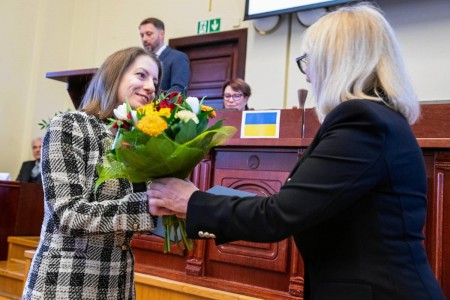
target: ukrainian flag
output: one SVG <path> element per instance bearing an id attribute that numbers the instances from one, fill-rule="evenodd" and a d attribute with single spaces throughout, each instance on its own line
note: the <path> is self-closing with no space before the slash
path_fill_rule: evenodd
<path id="1" fill-rule="evenodd" d="M 276 111 L 243 111 L 243 115 L 241 127 L 241 138 L 278 138 L 279 134 L 279 121 L 280 111 L 278 110 Z"/>

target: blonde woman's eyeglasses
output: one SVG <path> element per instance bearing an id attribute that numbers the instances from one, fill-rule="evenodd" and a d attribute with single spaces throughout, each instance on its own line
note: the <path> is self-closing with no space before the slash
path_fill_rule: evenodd
<path id="1" fill-rule="evenodd" d="M 296 62 L 298 66 L 299 70 L 300 68 L 301 73 L 306 74 L 306 67 L 308 62 L 307 58 L 307 54 L 306 53 L 301 56 L 297 58 L 296 57 Z"/>

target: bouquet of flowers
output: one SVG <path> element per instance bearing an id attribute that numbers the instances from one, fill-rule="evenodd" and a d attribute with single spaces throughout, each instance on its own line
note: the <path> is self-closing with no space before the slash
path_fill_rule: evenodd
<path id="1" fill-rule="evenodd" d="M 169 94 L 161 94 L 158 100 L 133 110 L 127 101 L 114 110 L 115 119 L 110 119 L 110 126 L 117 129 L 116 137 L 111 150 L 106 155 L 102 163 L 96 167 L 100 177 L 96 183 L 96 188 L 104 181 L 115 178 L 125 178 L 134 183 L 147 182 L 160 177 L 173 177 L 185 179 L 211 148 L 220 144 L 232 137 L 236 130 L 234 126 L 223 126 L 223 119 L 208 128 L 208 121 L 216 116 L 212 107 L 202 105 L 203 99 L 199 101 L 197 97 L 187 97 L 180 93 L 174 92 Z M 187 238 L 185 231 L 185 220 L 174 216 L 163 216 L 163 225 L 165 230 L 164 247 L 164 252 L 170 252 L 170 237 L 172 232 L 179 250 L 186 248 L 190 251 L 193 247 L 193 242 Z M 179 230 L 181 237 L 177 237 Z"/>

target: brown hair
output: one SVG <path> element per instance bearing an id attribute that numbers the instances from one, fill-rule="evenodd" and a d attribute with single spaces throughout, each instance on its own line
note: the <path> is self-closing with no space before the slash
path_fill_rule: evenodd
<path id="1" fill-rule="evenodd" d="M 223 94 L 227 86 L 229 86 L 234 90 L 242 92 L 244 96 L 249 97 L 251 96 L 251 89 L 249 85 L 242 79 L 240 78 L 236 78 L 225 82 L 222 89 L 222 94 Z"/>
<path id="2" fill-rule="evenodd" d="M 118 91 L 121 80 L 127 70 L 136 60 L 140 56 L 144 55 L 149 57 L 158 65 L 158 84 L 155 91 L 157 97 L 160 90 L 160 85 L 162 78 L 162 66 L 160 61 L 154 54 L 147 51 L 146 49 L 138 47 L 130 47 L 116 52 L 110 55 L 96 72 L 89 85 L 81 103 L 79 110 L 86 112 L 88 114 L 96 115 L 103 120 L 112 116 L 114 110 L 118 105 Z"/>
<path id="3" fill-rule="evenodd" d="M 146 18 L 140 23 L 139 27 L 141 27 L 143 25 L 149 24 L 153 24 L 157 29 L 162 30 L 164 31 L 165 29 L 164 23 L 160 20 L 156 18 Z"/>

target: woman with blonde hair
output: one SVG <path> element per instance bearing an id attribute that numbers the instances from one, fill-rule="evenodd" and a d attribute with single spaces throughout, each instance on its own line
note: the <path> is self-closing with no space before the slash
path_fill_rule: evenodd
<path id="1" fill-rule="evenodd" d="M 190 238 L 214 238 L 217 244 L 238 240 L 257 242 L 275 242 L 293 236 L 304 262 L 304 299 L 325 300 L 382 300 L 397 299 L 420 300 L 428 299 L 443 300 L 444 296 L 429 265 L 423 243 L 423 234 L 427 205 L 427 177 L 422 153 L 410 126 L 419 117 L 419 105 L 403 66 L 393 31 L 379 10 L 368 4 L 363 4 L 339 9 L 326 15 L 308 29 L 304 41 L 305 54 L 297 58 L 297 63 L 311 84 L 321 125 L 314 139 L 277 194 L 265 197 L 260 196 L 248 197 L 219 196 L 200 191 L 189 182 L 172 178 L 154 180 L 149 192 L 151 212 L 158 215 L 171 214 L 186 215 L 187 233 Z"/>
<path id="2" fill-rule="evenodd" d="M 419 102 L 406 72 L 393 30 L 380 12 L 375 9 L 367 9 L 366 5 L 342 8 L 337 12 L 324 17 L 320 21 L 320 26 L 313 26 L 307 30 L 304 39 L 304 55 L 297 59 L 302 66 L 307 61 L 306 73 L 307 79 L 311 83 L 316 101 L 316 110 L 321 121 L 329 113 L 342 102 L 354 99 L 361 99 L 381 101 L 389 107 L 403 114 L 411 125 L 416 121 L 420 112 Z"/>

